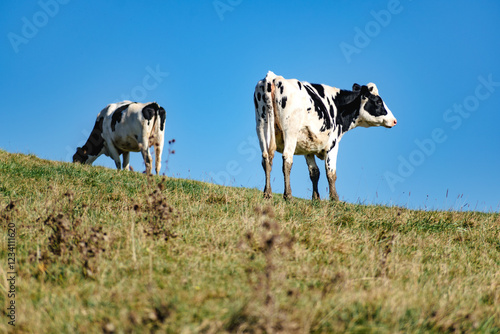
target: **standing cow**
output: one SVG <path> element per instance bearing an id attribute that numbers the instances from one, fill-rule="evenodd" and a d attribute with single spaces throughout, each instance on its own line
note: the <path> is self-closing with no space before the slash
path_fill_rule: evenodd
<path id="1" fill-rule="evenodd" d="M 166 113 L 164 108 L 159 106 L 156 102 L 140 103 L 127 101 L 110 104 L 98 114 L 94 127 L 89 138 L 83 147 L 78 147 L 73 157 L 73 162 L 92 164 L 100 155 L 104 154 L 111 157 L 115 162 L 117 169 L 121 169 L 120 157 L 123 153 L 123 169 L 130 170 L 129 163 L 130 152 L 141 152 L 145 162 L 147 175 L 151 175 L 152 165 L 152 159 L 149 148 L 154 145 L 155 151 L 155 166 L 156 174 L 159 174 L 161 165 L 161 157 L 164 144 L 164 136 Z"/>
<path id="2" fill-rule="evenodd" d="M 335 188 L 336 174 L 336 165 L 339 141 L 346 132 L 358 126 L 368 127 L 381 125 L 391 129 L 398 122 L 379 95 L 376 85 L 372 83 L 361 86 L 357 84 L 353 85 L 352 91 L 344 90 L 320 84 L 312 84 L 294 79 L 285 79 L 269 71 L 265 78 L 258 83 L 255 89 L 254 98 L 256 117 L 256 128 L 262 152 L 262 163 L 266 176 L 266 183 L 264 191 L 264 197 L 268 198 L 272 195 L 270 180 L 270 176 L 274 154 L 276 150 L 282 154 L 285 186 L 283 197 L 289 200 L 292 196 L 290 181 L 290 173 L 294 155 L 305 155 L 313 188 L 312 199 L 319 199 L 318 182 L 320 173 L 315 161 L 315 156 L 325 161 L 326 172 L 329 185 L 329 195 L 331 200 L 338 200 L 338 195 Z"/>

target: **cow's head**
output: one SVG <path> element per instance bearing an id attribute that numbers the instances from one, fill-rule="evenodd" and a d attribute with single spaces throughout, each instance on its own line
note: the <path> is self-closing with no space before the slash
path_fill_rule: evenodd
<path id="1" fill-rule="evenodd" d="M 99 117 L 96 122 L 92 131 L 87 141 L 83 147 L 77 147 L 76 152 L 73 157 L 73 162 L 77 162 L 85 164 L 92 164 L 97 158 L 97 157 L 106 152 L 104 145 L 104 140 L 102 136 L 103 122 L 104 117 Z"/>
<path id="2" fill-rule="evenodd" d="M 84 164 L 86 163 L 89 157 L 87 153 L 87 150 L 81 147 L 77 147 L 76 153 L 73 156 L 73 163 L 77 163 L 76 162 Z"/>
<path id="3" fill-rule="evenodd" d="M 82 147 L 77 147 L 76 153 L 73 156 L 73 162 L 76 163 L 88 164 L 90 165 L 102 154 L 107 154 L 106 150 L 102 144 L 96 146 L 92 146 L 92 142 L 89 143 L 91 139 Z"/>
<path id="4" fill-rule="evenodd" d="M 361 103 L 359 111 L 359 117 L 357 121 L 358 125 L 363 127 L 380 126 L 391 128 L 397 124 L 397 120 L 379 95 L 377 87 L 374 83 L 370 83 L 362 86 L 355 84 L 353 86 L 353 91 L 359 93 L 361 98 Z"/>

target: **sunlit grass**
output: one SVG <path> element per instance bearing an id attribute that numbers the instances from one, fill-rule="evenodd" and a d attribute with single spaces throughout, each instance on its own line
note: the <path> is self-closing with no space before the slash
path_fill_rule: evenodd
<path id="1" fill-rule="evenodd" d="M 188 180 L 147 176 L 137 173 L 41 160 L 36 157 L 0 152 L 0 213 L 4 230 L 8 220 L 17 226 L 16 330 L 23 332 L 121 332 L 128 333 L 154 331 L 174 333 L 272 332 L 295 333 L 364 332 L 471 332 L 496 333 L 500 331 L 500 217 L 499 213 L 414 211 L 400 208 L 296 199 L 287 204 L 277 193 L 271 200 L 264 200 L 259 190 L 225 187 Z M 0 272 L 5 276 L 7 259 L 5 232 L 0 239 Z M 55 225 L 68 227 L 65 236 L 55 240 Z M 8 300 L 3 279 L 0 303 L 4 309 Z M 12 331 L 5 316 L 0 324 L 1 332 Z M 51 251 L 57 244 L 64 249 L 59 255 Z M 12 201 L 16 207 L 11 211 L 4 209 Z"/>

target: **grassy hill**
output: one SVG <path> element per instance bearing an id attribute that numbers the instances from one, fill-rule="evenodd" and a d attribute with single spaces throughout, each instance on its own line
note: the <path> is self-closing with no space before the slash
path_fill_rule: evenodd
<path id="1" fill-rule="evenodd" d="M 94 332 L 115 333 L 161 332 L 172 333 L 222 333 L 439 332 L 467 332 L 498 333 L 500 329 L 500 215 L 471 212 L 422 212 L 393 207 L 369 206 L 296 199 L 286 204 L 278 193 L 270 200 L 263 200 L 260 190 L 225 187 L 195 181 L 147 176 L 137 173 L 42 160 L 32 155 L 10 154 L 0 150 L 0 216 L 2 228 L 0 259 L 2 318 L 0 332 L 55 333 Z M 9 233 L 8 227 L 15 226 L 15 297 L 9 297 Z M 8 325 L 9 305 L 15 300 L 15 327 Z"/>

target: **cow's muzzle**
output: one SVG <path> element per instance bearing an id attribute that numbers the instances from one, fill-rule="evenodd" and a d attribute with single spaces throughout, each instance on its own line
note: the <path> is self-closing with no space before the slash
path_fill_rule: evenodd
<path id="1" fill-rule="evenodd" d="M 387 122 L 384 122 L 384 126 L 387 128 L 391 128 L 395 126 L 397 123 L 397 119 L 395 118 L 392 119 Z"/>

